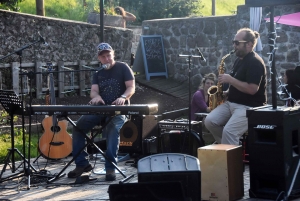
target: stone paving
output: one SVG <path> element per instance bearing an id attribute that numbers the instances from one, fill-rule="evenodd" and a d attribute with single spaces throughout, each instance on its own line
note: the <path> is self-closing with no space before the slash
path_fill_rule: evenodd
<path id="1" fill-rule="evenodd" d="M 89 179 L 87 183 L 81 184 L 75 184 L 75 179 L 70 179 L 64 176 L 50 183 L 47 183 L 47 178 L 41 177 L 34 174 L 30 177 L 24 176 L 11 180 L 6 181 L 6 178 L 11 178 L 12 173 L 10 168 L 8 166 L 2 176 L 0 186 L 0 200 L 56 200 L 109 200 L 108 188 L 112 184 L 117 184 L 124 178 L 121 174 L 117 174 L 117 181 L 111 182 L 105 181 L 105 176 L 101 174 L 104 164 L 99 158 L 95 161 L 93 157 L 90 162 L 95 166 L 94 170 L 90 173 L 86 173 L 82 176 L 90 176 L 88 177 L 82 177 L 82 179 L 87 178 Z M 52 177 L 60 172 L 71 159 L 71 157 L 59 160 L 47 160 L 41 157 L 34 163 L 32 159 L 31 165 L 37 170 L 45 176 L 48 175 Z M 131 183 L 137 183 L 137 169 L 135 166 L 134 158 L 118 163 L 118 167 L 123 171 L 126 176 L 134 175 L 134 177 L 128 181 Z M 239 200 L 254 200 L 263 201 L 263 199 L 255 199 L 249 198 L 248 191 L 250 182 L 249 179 L 249 167 L 246 163 L 244 174 L 244 187 L 245 193 L 243 198 Z M 75 167 L 73 162 L 63 173 L 67 173 Z M 23 166 L 21 165 L 15 173 L 22 172 Z M 16 162 L 16 167 L 23 163 L 22 161 L 20 162 Z M 28 180 L 30 180 L 31 185 L 28 185 Z M 1 170 L 4 168 L 0 166 Z"/>

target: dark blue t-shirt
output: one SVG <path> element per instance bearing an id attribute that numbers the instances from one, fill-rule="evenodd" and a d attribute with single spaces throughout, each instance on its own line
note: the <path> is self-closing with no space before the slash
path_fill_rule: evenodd
<path id="1" fill-rule="evenodd" d="M 253 95 L 247 94 L 240 91 L 231 85 L 229 89 L 228 101 L 248 106 L 255 107 L 261 106 L 266 104 L 267 100 L 266 91 L 267 76 L 266 75 L 266 68 L 263 61 L 259 55 L 258 56 L 255 52 L 251 52 L 245 56 L 242 60 L 238 58 L 234 63 L 233 70 L 230 75 L 240 81 L 255 84 L 259 86 L 258 91 Z"/>
<path id="2" fill-rule="evenodd" d="M 130 80 L 134 80 L 134 76 L 132 71 L 129 66 L 125 63 L 121 62 L 116 62 L 114 66 L 111 69 L 105 70 L 104 69 L 97 72 L 93 75 L 93 79 L 92 84 L 98 84 L 99 88 L 99 94 L 106 104 L 109 105 L 118 98 L 126 91 L 126 87 L 125 82 Z"/>

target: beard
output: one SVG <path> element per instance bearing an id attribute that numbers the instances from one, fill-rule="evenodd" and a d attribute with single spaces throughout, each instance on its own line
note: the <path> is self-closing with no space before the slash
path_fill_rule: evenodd
<path id="1" fill-rule="evenodd" d="M 237 57 L 244 58 L 242 57 L 246 56 L 247 53 L 245 49 L 239 49 L 241 50 L 236 50 L 235 54 L 236 54 Z"/>

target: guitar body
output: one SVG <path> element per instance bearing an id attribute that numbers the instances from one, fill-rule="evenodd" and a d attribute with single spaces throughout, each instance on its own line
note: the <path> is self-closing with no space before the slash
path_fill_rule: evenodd
<path id="1" fill-rule="evenodd" d="M 50 117 L 46 117 L 42 122 L 43 128 L 44 128 L 44 132 L 39 141 L 39 149 L 42 155 L 46 157 L 46 158 L 55 159 L 59 159 L 64 158 L 71 154 L 72 150 L 72 139 L 67 131 L 67 127 L 68 123 L 66 120 L 60 121 L 57 122 L 57 125 L 53 125 L 53 118 L 51 115 Z"/>

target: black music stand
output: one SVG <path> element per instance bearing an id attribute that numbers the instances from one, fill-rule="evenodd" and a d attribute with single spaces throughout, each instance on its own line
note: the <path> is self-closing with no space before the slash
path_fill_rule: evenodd
<path id="1" fill-rule="evenodd" d="M 17 169 L 21 166 L 18 166 L 18 168 L 15 167 L 15 152 L 20 155 L 24 162 L 24 173 L 26 173 L 25 170 L 25 163 L 29 164 L 25 157 L 22 154 L 18 149 L 14 147 L 14 128 L 13 117 L 14 113 L 19 115 L 24 114 L 24 112 L 22 108 L 22 103 L 14 91 L 8 90 L 0 90 L 0 102 L 5 110 L 9 113 L 10 117 L 11 133 L 11 147 L 5 159 L 4 165 L 2 170 L 0 174 L 0 183 L 7 180 L 12 179 L 19 177 L 24 175 L 18 175 L 22 173 L 22 172 L 17 173 L 2 179 L 1 180 L 2 176 L 6 169 L 6 166 L 9 165 L 10 157 L 11 159 L 11 168 L 12 173 L 15 173 L 16 169 Z M 34 167 L 30 165 L 31 168 L 36 171 Z"/>

